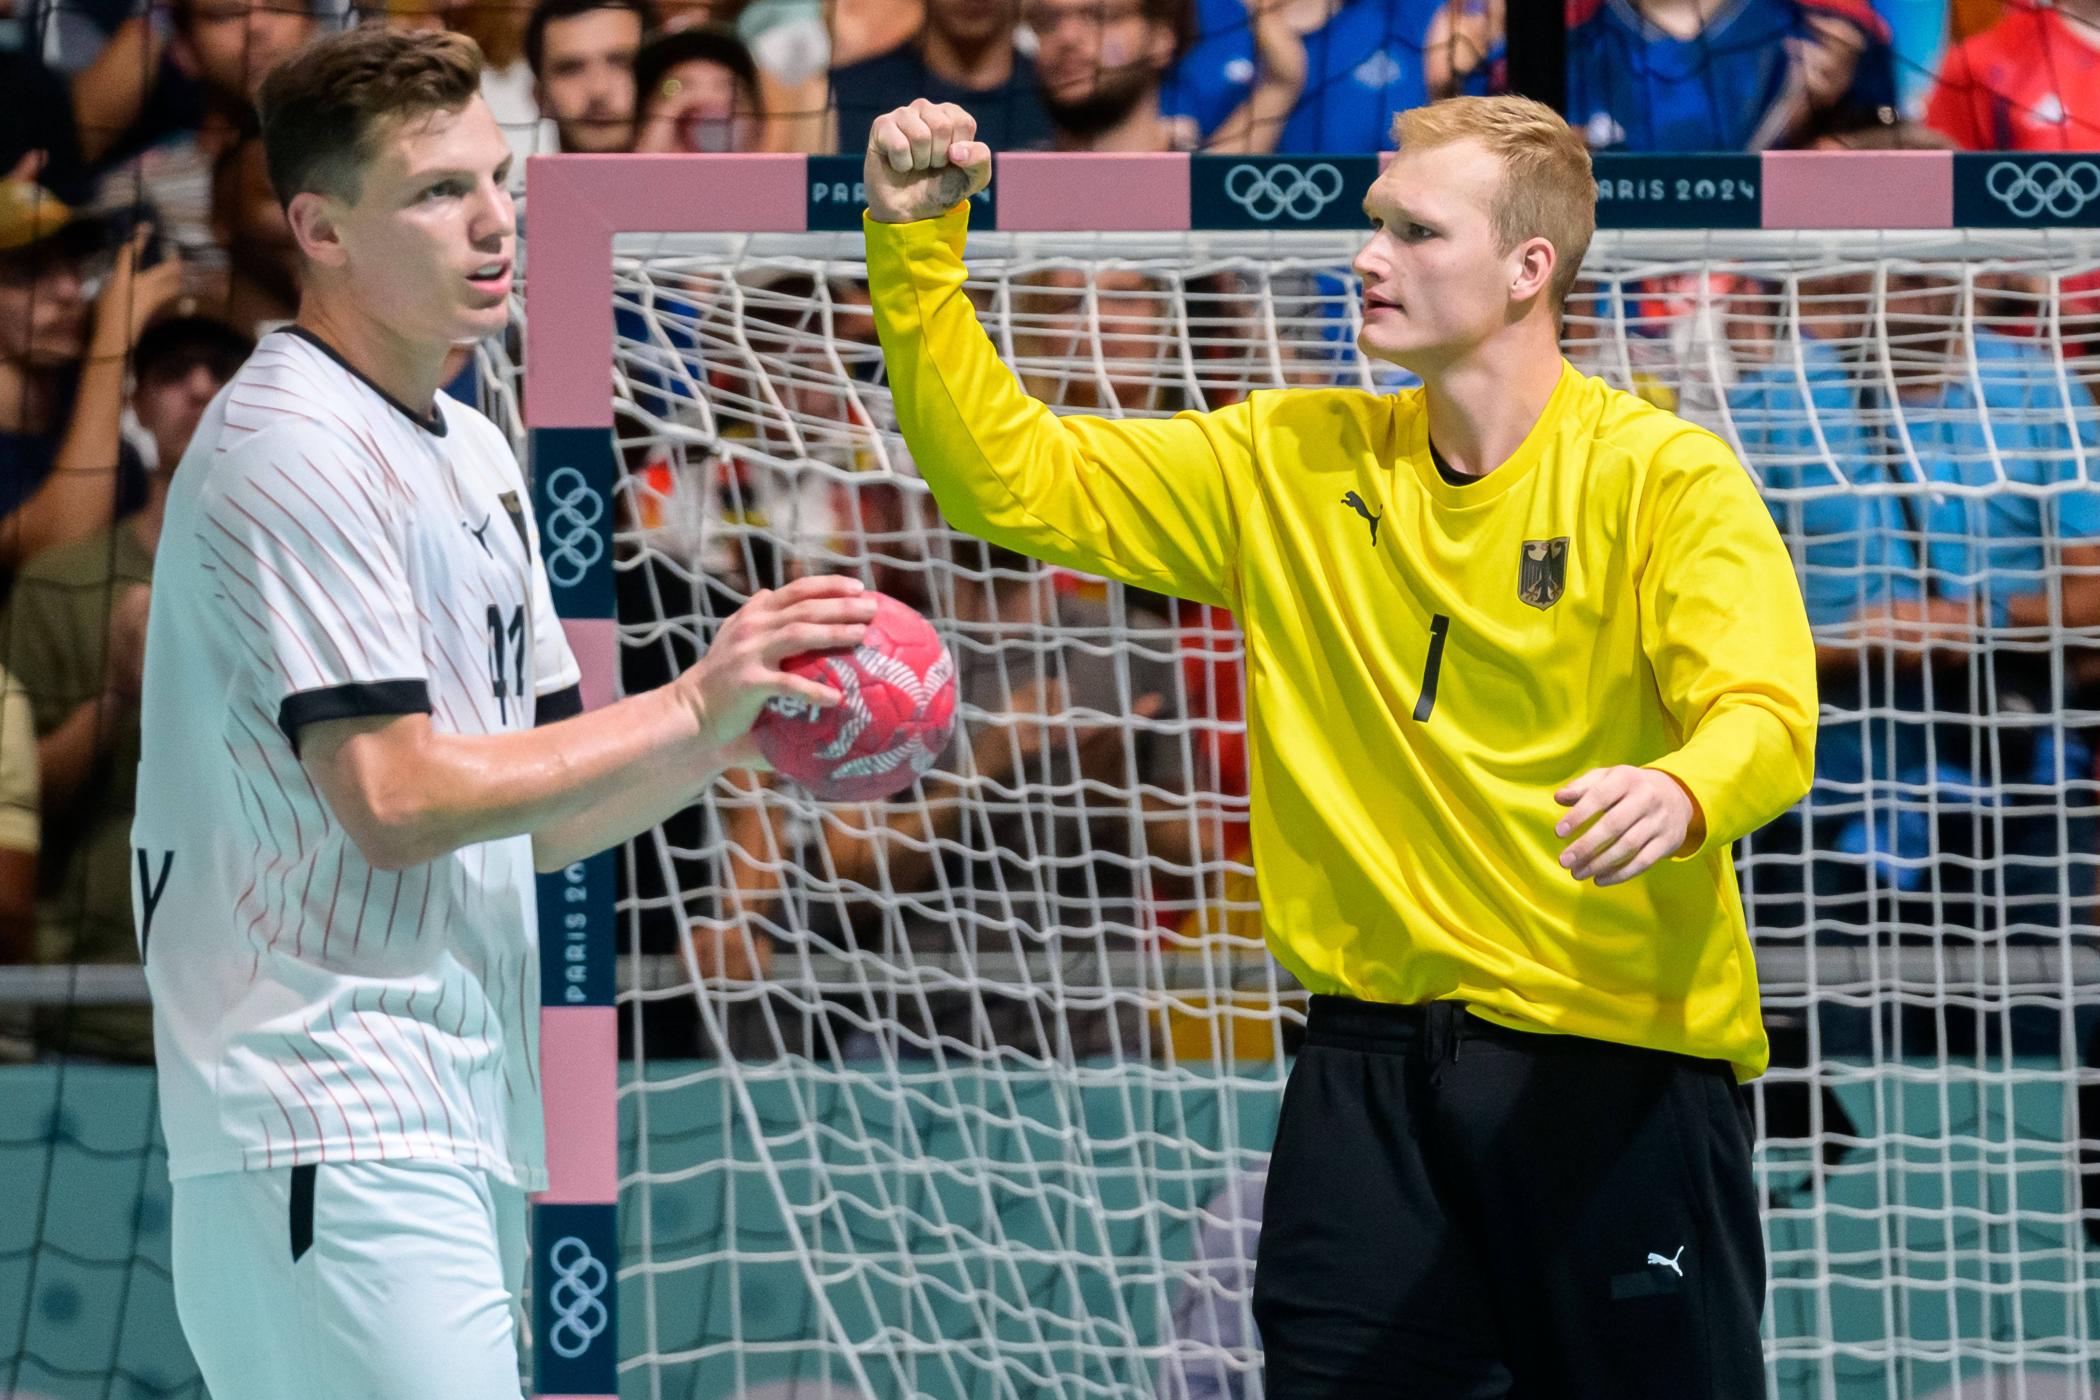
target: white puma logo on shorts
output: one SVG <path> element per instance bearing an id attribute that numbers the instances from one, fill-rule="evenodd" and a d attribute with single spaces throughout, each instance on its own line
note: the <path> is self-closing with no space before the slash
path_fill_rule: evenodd
<path id="1" fill-rule="evenodd" d="M 1683 1279 L 1684 1274 L 1679 1262 L 1686 1247 L 1681 1245 L 1675 1256 L 1665 1257 L 1657 1253 L 1652 1252 L 1647 1255 L 1646 1264 L 1654 1266 L 1662 1266 L 1670 1269 Z"/>

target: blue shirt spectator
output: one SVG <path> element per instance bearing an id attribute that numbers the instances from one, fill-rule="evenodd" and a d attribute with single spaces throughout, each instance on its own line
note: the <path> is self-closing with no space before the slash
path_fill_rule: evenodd
<path id="1" fill-rule="evenodd" d="M 2049 581 L 2048 543 L 2085 544 L 2100 541 L 2100 494 L 2090 489 L 2046 490 L 2068 483 L 2100 479 L 2100 412 L 2082 387 L 2059 377 L 2054 361 L 2036 344 L 1979 329 L 1972 339 L 1973 377 L 1952 375 L 1935 401 L 1923 407 L 1905 405 L 1907 435 L 1933 483 L 1985 489 L 1983 494 L 1940 492 L 1930 513 L 1927 559 L 1943 595 L 1973 601 L 1993 626 L 2007 626 L 2011 598 L 2043 592 Z"/>
<path id="2" fill-rule="evenodd" d="M 1810 620 L 1829 645 L 1845 624 L 1898 611 L 1918 615 L 1940 601 L 1975 608 L 1983 626 L 2008 626 L 2012 601 L 2045 592 L 2050 548 L 2100 545 L 2100 493 L 2072 487 L 2100 467 L 2100 415 L 2082 389 L 2059 379 L 2050 356 L 2030 343 L 1978 329 L 1965 343 L 1946 341 L 1950 372 L 1936 382 L 1915 381 L 1892 407 L 1881 402 L 1875 372 L 1846 364 L 1829 344 L 1811 339 L 1781 344 L 1771 363 L 1745 373 L 1727 395 L 1730 419 L 1799 564 Z M 2058 787 L 2091 767 L 2082 740 L 2047 727 L 2029 734 L 1984 736 L 1983 715 L 1934 726 L 1926 712 L 1967 705 L 1971 688 L 1959 682 L 1934 684 L 1914 650 L 1888 670 L 1866 657 L 1825 664 L 1825 705 L 1847 714 L 1819 731 L 1813 809 L 1839 812 L 1817 847 L 1851 855 L 1878 870 L 1883 887 L 1906 892 L 1924 888 L 1936 853 L 1934 815 L 2003 805 L 1990 783 L 2005 781 Z M 2044 673 L 2011 654 L 1989 664 L 1978 698 L 1988 714 L 2008 706 L 2048 712 L 2061 704 Z M 2047 863 L 2015 863 L 1999 876 L 2008 898 L 2047 905 L 2056 897 Z M 2055 823 L 2005 820 L 2009 847 L 2036 834 L 2053 839 Z M 1944 307 L 1912 325 L 1951 324 L 1951 308 Z M 2066 626 L 2089 626 L 2100 619 L 2071 616 L 2066 594 Z M 1974 494 L 1929 486 L 1984 488 Z M 2072 845 L 2087 843 L 2081 821 Z"/>
<path id="3" fill-rule="evenodd" d="M 1189 118 L 1206 142 L 1251 93 L 1258 68 L 1253 22 L 1244 0 L 1197 0 L 1197 41 L 1170 71 L 1161 91 L 1160 106 L 1163 116 Z"/>
<path id="4" fill-rule="evenodd" d="M 962 0 L 929 0 L 920 32 L 911 40 L 887 52 L 832 71 L 831 82 L 837 113 L 837 150 L 854 155 L 864 150 L 875 118 L 916 98 L 962 105 L 977 119 L 977 137 L 997 150 L 1029 149 L 1046 143 L 1052 134 L 1049 119 L 1041 101 L 1033 61 L 1013 46 L 1018 6 L 966 3 Z"/>
<path id="5" fill-rule="evenodd" d="M 1841 105 L 1871 111 L 1895 103 L 1894 64 L 1887 25 L 1864 0 L 1739 0 L 1690 33 L 1664 23 L 1656 5 L 1637 6 L 1628 0 L 1571 0 L 1568 12 L 1568 116 L 1595 149 L 1654 151 L 1747 150 L 1789 145 L 1803 133 L 1815 109 Z M 1820 44 L 1835 53 L 1858 47 L 1843 92 L 1820 92 L 1807 82 L 1792 49 L 1805 44 Z"/>
<path id="6" fill-rule="evenodd" d="M 1304 36 L 1307 63 L 1305 86 L 1275 148 L 1280 153 L 1358 153 L 1392 149 L 1392 120 L 1399 111 L 1428 101 L 1422 58 L 1424 38 L 1442 0 L 1352 0 L 1321 27 Z"/>
<path id="7" fill-rule="evenodd" d="M 1728 395 L 1729 415 L 1777 525 L 1794 554 L 1811 626 L 1826 629 L 1882 607 L 1893 598 L 1917 598 L 1922 590 L 1913 540 L 1906 536 L 1901 503 L 1892 495 L 1871 490 L 1888 482 L 1885 470 L 1871 458 L 1870 437 L 1858 412 L 1852 373 L 1827 341 L 1805 338 L 1781 344 L 1773 362 L 1745 373 Z"/>

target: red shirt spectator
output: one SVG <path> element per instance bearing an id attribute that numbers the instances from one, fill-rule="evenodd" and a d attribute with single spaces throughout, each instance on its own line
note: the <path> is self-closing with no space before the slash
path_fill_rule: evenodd
<path id="1" fill-rule="evenodd" d="M 1928 104 L 1925 122 L 1971 150 L 2088 150 L 2100 148 L 2100 24 L 2080 13 L 2083 3 L 2055 7 L 2008 0 L 2002 20 L 1948 51 Z"/>

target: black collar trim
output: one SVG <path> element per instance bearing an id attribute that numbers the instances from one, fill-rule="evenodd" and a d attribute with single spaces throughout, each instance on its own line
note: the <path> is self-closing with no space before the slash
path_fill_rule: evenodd
<path id="1" fill-rule="evenodd" d="M 334 347 L 306 327 L 292 325 L 283 328 L 285 332 L 303 340 L 320 350 L 341 367 L 371 389 L 418 428 L 437 437 L 447 436 L 447 426 L 444 418 L 434 403 L 429 416 L 417 414 L 352 364 Z"/>
<path id="2" fill-rule="evenodd" d="M 1450 467 L 1432 442 L 1429 449 L 1433 464 L 1444 482 L 1455 487 L 1465 487 L 1481 481 L 1485 477 L 1463 474 Z"/>

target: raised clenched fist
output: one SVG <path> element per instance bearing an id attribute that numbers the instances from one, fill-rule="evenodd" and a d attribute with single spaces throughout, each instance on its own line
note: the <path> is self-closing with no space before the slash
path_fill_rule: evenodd
<path id="1" fill-rule="evenodd" d="M 921 99 L 881 116 L 872 124 L 865 162 L 865 187 L 871 216 L 879 222 L 904 223 L 937 217 L 987 186 L 991 173 L 990 147 L 975 140 L 976 120 L 960 106 Z"/>

